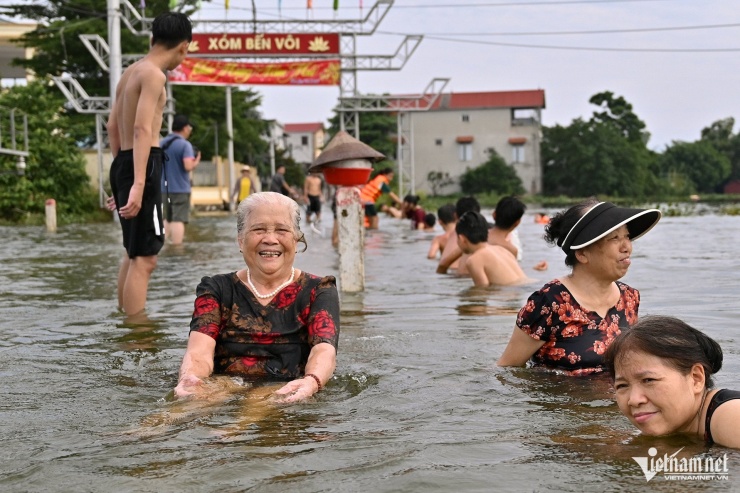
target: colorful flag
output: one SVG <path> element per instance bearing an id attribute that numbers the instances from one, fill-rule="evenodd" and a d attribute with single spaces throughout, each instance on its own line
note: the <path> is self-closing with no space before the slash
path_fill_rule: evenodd
<path id="1" fill-rule="evenodd" d="M 333 3 L 333 10 L 337 11 L 339 7 L 339 0 L 334 0 Z"/>
<path id="2" fill-rule="evenodd" d="M 225 10 L 228 10 L 229 8 L 229 0 L 225 0 L 224 6 L 225 4 Z"/>
<path id="3" fill-rule="evenodd" d="M 313 9 L 313 1 L 311 0 L 307 0 L 307 9 Z"/>

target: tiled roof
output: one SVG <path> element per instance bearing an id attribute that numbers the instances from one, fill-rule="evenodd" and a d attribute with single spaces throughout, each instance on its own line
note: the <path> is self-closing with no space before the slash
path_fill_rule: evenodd
<path id="1" fill-rule="evenodd" d="M 485 109 L 498 108 L 545 108 L 545 95 L 544 90 L 539 89 L 535 90 L 504 91 L 486 92 L 446 93 L 440 94 L 430 109 L 435 110 Z M 408 102 L 409 95 L 403 95 L 404 100 Z M 391 100 L 390 107 L 394 106 L 391 95 Z"/>
<path id="2" fill-rule="evenodd" d="M 313 133 L 324 129 L 323 123 L 319 122 L 315 122 L 311 123 L 294 123 L 290 124 L 286 123 L 284 126 L 285 133 Z"/>
<path id="3" fill-rule="evenodd" d="M 536 90 L 505 91 L 493 92 L 446 93 L 441 95 L 430 109 L 475 109 L 498 108 L 545 108 L 545 95 L 544 90 Z"/>

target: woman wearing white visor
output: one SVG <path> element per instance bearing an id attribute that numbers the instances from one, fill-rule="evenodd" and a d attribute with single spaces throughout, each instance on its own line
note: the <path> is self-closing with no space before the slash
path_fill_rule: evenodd
<path id="1" fill-rule="evenodd" d="M 530 361 L 531 366 L 541 366 L 557 370 L 570 375 L 584 375 L 603 371 L 603 355 L 614 338 L 637 321 L 640 298 L 638 291 L 619 281 L 626 273 L 631 263 L 632 242 L 652 229 L 662 216 L 659 210 L 622 208 L 610 203 L 588 200 L 555 215 L 545 228 L 545 240 L 561 248 L 566 255 L 565 264 L 572 269 L 570 274 L 549 282 L 532 294 L 517 316 L 516 326 L 505 350 L 498 362 L 499 366 L 521 366 Z"/>

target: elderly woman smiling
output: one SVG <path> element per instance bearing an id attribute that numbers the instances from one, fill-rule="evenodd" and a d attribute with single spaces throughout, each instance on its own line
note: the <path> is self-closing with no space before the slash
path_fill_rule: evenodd
<path id="1" fill-rule="evenodd" d="M 274 393 L 284 401 L 292 402 L 304 399 L 321 390 L 331 377 L 335 368 L 339 328 L 339 304 L 335 278 L 331 276 L 321 278 L 293 267 L 298 242 L 306 242 L 300 230 L 300 215 L 298 203 L 286 196 L 271 191 L 251 195 L 240 203 L 237 212 L 237 240 L 246 266 L 235 272 L 203 278 L 197 288 L 195 306 L 187 349 L 180 370 L 179 382 L 175 390 L 176 396 L 181 397 L 199 393 L 204 379 L 212 374 L 238 375 L 251 380 L 291 380 Z"/>
<path id="2" fill-rule="evenodd" d="M 573 269 L 570 274 L 545 284 L 540 290 L 532 294 L 518 315 L 515 329 L 505 350 L 498 362 L 499 366 L 522 366 L 531 358 L 531 364 L 557 370 L 570 375 L 583 375 L 603 371 L 603 355 L 614 337 L 637 321 L 640 298 L 637 290 L 619 281 L 626 273 L 631 264 L 632 242 L 650 230 L 661 217 L 660 211 L 622 208 L 610 203 L 588 200 L 554 216 L 546 227 L 545 240 L 561 248 L 566 255 L 565 264 Z"/>

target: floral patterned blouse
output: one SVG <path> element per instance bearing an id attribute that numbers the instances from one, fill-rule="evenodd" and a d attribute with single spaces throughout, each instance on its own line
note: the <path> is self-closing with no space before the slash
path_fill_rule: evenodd
<path id="1" fill-rule="evenodd" d="M 543 366 L 563 371 L 565 374 L 577 376 L 603 371 L 603 354 L 614 338 L 637 321 L 640 298 L 639 291 L 621 282 L 616 283 L 620 292 L 620 298 L 616 305 L 609 309 L 605 318 L 600 317 L 597 313 L 583 309 L 563 284 L 558 280 L 553 280 L 531 295 L 526 304 L 518 313 L 516 325 L 534 339 L 545 341 L 544 345 L 532 356 L 531 361 L 535 366 Z"/>
<path id="2" fill-rule="evenodd" d="M 203 277 L 196 290 L 195 306 L 190 331 L 197 331 L 212 337 L 216 342 L 214 361 L 214 373 L 238 375 L 257 378 L 267 377 L 287 380 L 297 378 L 303 374 L 309 353 L 313 346 L 320 343 L 328 343 L 336 348 L 338 344 L 339 328 L 339 302 L 335 279 L 332 275 L 322 278 L 304 272 L 292 283 L 281 290 L 266 306 L 262 305 L 251 291 L 239 279 L 234 273 Z"/>

